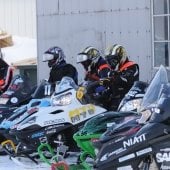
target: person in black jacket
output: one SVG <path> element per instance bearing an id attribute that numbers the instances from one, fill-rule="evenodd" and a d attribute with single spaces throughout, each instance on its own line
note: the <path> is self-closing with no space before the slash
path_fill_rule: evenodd
<path id="1" fill-rule="evenodd" d="M 101 81 L 100 83 L 107 87 L 109 87 L 109 94 L 112 93 L 112 96 L 117 97 L 115 96 L 119 96 L 120 100 L 124 97 L 124 96 L 130 89 L 133 86 L 134 82 L 139 80 L 139 65 L 136 63 L 132 61 L 130 61 L 128 57 L 125 49 L 122 45 L 114 44 L 105 50 L 105 58 L 108 64 L 110 65 L 111 69 L 110 73 L 108 74 L 108 78 Z"/>
<path id="2" fill-rule="evenodd" d="M 65 56 L 64 52 L 63 51 L 60 47 L 55 46 L 48 49 L 48 50 L 44 52 L 43 57 L 43 62 L 48 62 L 48 66 L 52 69 L 50 71 L 50 75 L 48 81 L 48 82 L 53 83 L 58 82 L 56 81 L 61 81 L 61 79 L 65 76 L 71 77 L 75 82 L 77 85 L 78 81 L 78 73 L 76 69 L 73 65 L 66 63 Z"/>

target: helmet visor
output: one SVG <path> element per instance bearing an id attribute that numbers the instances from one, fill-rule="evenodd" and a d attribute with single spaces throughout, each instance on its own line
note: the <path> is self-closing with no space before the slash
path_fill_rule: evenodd
<path id="1" fill-rule="evenodd" d="M 85 54 L 78 54 L 77 59 L 77 63 L 80 63 L 86 61 L 88 58 L 89 57 Z"/>
<path id="2" fill-rule="evenodd" d="M 112 54 L 111 56 L 107 56 L 106 59 L 108 63 L 112 68 L 113 69 L 117 68 L 116 67 L 119 63 L 119 57 L 115 55 L 113 56 Z"/>
<path id="3" fill-rule="evenodd" d="M 54 55 L 52 54 L 45 53 L 44 55 L 43 53 L 43 62 L 48 62 L 46 61 L 53 60 L 54 59 Z"/>

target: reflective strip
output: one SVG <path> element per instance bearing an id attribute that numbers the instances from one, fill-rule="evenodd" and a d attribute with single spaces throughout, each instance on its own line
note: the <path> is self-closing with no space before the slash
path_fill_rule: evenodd
<path id="1" fill-rule="evenodd" d="M 134 63 L 136 62 L 130 61 L 126 63 L 120 68 L 120 71 L 122 71 L 130 66 L 131 66 L 137 63 Z"/>
<path id="2" fill-rule="evenodd" d="M 104 64 L 100 66 L 99 67 L 99 71 L 105 68 L 109 68 L 110 69 L 109 65 L 108 64 Z"/>

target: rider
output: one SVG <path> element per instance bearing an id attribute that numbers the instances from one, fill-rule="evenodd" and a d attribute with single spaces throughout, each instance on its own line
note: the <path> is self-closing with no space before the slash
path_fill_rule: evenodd
<path id="1" fill-rule="evenodd" d="M 89 81 L 96 81 L 100 79 L 100 78 L 104 78 L 108 76 L 108 74 L 110 71 L 110 67 L 97 49 L 91 46 L 89 46 L 87 47 L 77 55 L 77 63 L 81 63 L 83 66 L 86 72 L 86 74 L 84 80 Z"/>
<path id="2" fill-rule="evenodd" d="M 0 52 L 0 58 L 1 56 L 0 61 L 0 92 L 2 93 L 6 91 L 10 84 L 13 77 L 13 68 L 6 63 L 2 58 L 3 57 L 1 51 Z"/>
<path id="3" fill-rule="evenodd" d="M 76 69 L 73 65 L 66 63 L 65 56 L 64 52 L 63 51 L 60 47 L 55 46 L 48 49 L 48 50 L 44 52 L 43 57 L 43 62 L 48 62 L 48 66 L 52 69 L 50 71 L 50 75 L 48 81 L 48 82 L 53 83 L 58 82 L 56 81 L 61 81 L 61 79 L 65 76 L 72 77 L 76 84 L 78 83 L 78 73 Z"/>
<path id="4" fill-rule="evenodd" d="M 115 44 L 106 49 L 105 54 L 105 58 L 112 69 L 109 74 L 109 78 L 104 80 L 103 83 L 107 86 L 108 86 L 112 89 L 112 93 L 114 90 L 115 95 L 120 95 L 123 97 L 129 90 L 132 86 L 134 82 L 139 80 L 139 68 L 138 64 L 132 61 L 130 61 L 128 57 L 125 48 L 121 45 Z"/>

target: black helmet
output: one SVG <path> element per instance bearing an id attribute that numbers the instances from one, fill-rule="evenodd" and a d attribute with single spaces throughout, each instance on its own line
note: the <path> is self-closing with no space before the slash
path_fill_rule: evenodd
<path id="1" fill-rule="evenodd" d="M 48 49 L 48 50 L 44 52 L 43 57 L 43 62 L 47 62 L 48 60 L 48 66 L 51 67 L 54 65 L 59 65 L 63 60 L 64 62 L 65 56 L 63 50 L 59 47 L 55 46 Z"/>

